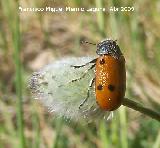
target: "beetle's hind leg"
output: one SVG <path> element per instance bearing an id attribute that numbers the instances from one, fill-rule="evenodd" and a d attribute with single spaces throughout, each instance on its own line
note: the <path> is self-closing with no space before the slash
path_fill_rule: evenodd
<path id="1" fill-rule="evenodd" d="M 87 95 L 85 99 L 83 101 L 79 106 L 79 109 L 83 106 L 88 99 L 89 97 L 90 89 L 92 88 L 95 81 L 95 78 L 92 78 L 89 84 L 88 90 L 87 91 Z"/>
<path id="2" fill-rule="evenodd" d="M 88 65 L 89 64 L 91 64 L 96 63 L 97 59 L 97 58 L 94 59 L 82 65 L 71 65 L 71 67 L 78 68 L 84 67 Z"/>

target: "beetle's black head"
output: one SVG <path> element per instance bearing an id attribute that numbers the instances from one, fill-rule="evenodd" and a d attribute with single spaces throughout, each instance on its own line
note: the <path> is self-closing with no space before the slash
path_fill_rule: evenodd
<path id="1" fill-rule="evenodd" d="M 116 41 L 110 39 L 106 39 L 97 44 L 97 49 L 96 53 L 99 55 L 109 55 L 113 56 L 113 57 L 118 59 L 122 54 L 119 47 L 116 42 Z"/>

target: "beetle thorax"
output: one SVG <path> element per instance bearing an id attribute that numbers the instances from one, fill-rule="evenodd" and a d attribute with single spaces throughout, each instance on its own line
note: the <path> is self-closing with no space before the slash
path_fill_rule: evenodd
<path id="1" fill-rule="evenodd" d="M 110 39 L 106 39 L 97 44 L 97 49 L 96 53 L 99 55 L 110 55 L 117 59 L 119 59 L 119 58 L 122 54 L 119 47 L 116 42 L 116 41 Z"/>

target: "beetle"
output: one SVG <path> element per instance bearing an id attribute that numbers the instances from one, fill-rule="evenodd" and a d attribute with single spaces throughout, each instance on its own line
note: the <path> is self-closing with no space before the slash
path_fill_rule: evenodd
<path id="1" fill-rule="evenodd" d="M 95 68 L 95 76 L 91 81 L 88 88 L 86 97 L 80 105 L 79 108 L 81 108 L 88 99 L 90 90 L 94 83 L 95 83 L 95 91 L 96 101 L 99 106 L 102 110 L 111 111 L 116 110 L 122 103 L 123 99 L 125 95 L 126 85 L 126 76 L 125 63 L 125 59 L 118 45 L 115 40 L 110 39 L 106 39 L 104 40 L 103 40 L 97 44 L 91 43 L 84 41 L 81 43 L 87 43 L 92 44 L 97 46 L 97 48 L 96 52 L 98 56 L 98 57 L 88 62 L 83 65 L 71 65 L 71 67 L 78 68 L 91 64 L 91 66 L 84 73 L 80 78 L 72 80 L 71 82 L 73 82 L 82 79 L 86 75 L 88 71 L 94 68 Z"/>

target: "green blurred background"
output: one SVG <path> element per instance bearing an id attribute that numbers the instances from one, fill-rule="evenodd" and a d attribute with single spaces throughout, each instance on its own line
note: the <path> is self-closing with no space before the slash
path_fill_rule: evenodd
<path id="1" fill-rule="evenodd" d="M 96 43 L 103 39 L 108 37 L 116 39 L 126 59 L 127 73 L 127 86 L 126 97 L 137 101 L 147 107 L 151 108 L 160 113 L 160 102 L 159 104 L 160 93 L 160 4 L 159 0 L 152 1 L 148 0 L 135 1 L 129 0 L 108 0 L 107 2 L 102 0 L 87 1 L 73 0 L 55 1 L 57 0 L 34 0 L 30 1 L 24 0 L 19 1 L 13 0 L 1 0 L 0 5 L 0 98 L 0 147 L 13 148 L 31 147 L 36 148 L 42 147 L 49 148 L 83 148 L 125 148 L 129 147 L 146 148 L 160 148 L 160 123 L 123 106 L 114 114 L 114 118 L 110 121 L 106 122 L 103 120 L 97 123 L 89 123 L 83 124 L 72 121 L 65 121 L 64 119 L 54 118 L 54 114 L 50 114 L 41 104 L 32 98 L 27 86 L 27 82 L 31 73 L 41 68 L 47 64 L 65 56 L 77 56 L 95 55 L 95 47 L 89 45 L 81 46 L 79 41 L 82 39 Z M 96 13 L 92 12 L 69 12 L 65 13 L 37 12 L 19 12 L 18 7 L 19 5 L 23 7 L 43 7 L 47 6 L 54 7 L 66 7 L 64 6 L 89 8 L 92 7 L 104 7 L 109 9 L 111 6 L 120 7 L 130 6 L 136 9 L 133 11 L 127 12 L 117 11 L 119 12 L 109 11 L 104 13 L 100 12 Z"/>

